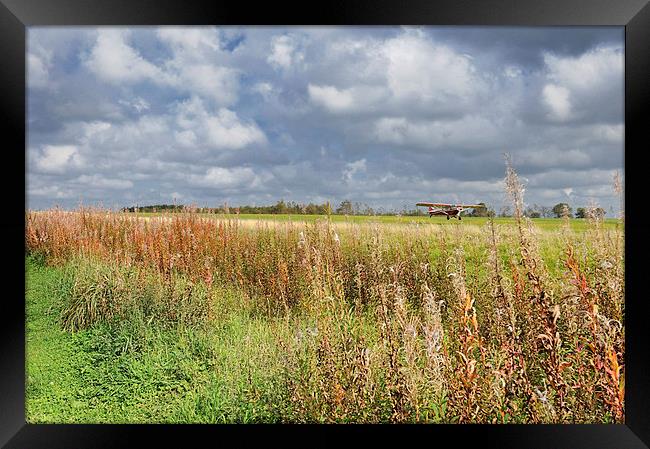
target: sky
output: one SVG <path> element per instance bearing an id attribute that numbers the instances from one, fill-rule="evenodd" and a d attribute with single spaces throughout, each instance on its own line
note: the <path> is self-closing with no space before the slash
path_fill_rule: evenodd
<path id="1" fill-rule="evenodd" d="M 620 203 L 611 185 L 616 170 L 623 174 L 624 134 L 624 27 L 322 27 L 266 27 L 29 27 L 27 47 L 27 208 L 34 209 L 96 205 L 113 208 L 137 205 L 172 203 L 214 207 L 221 205 L 270 205 L 279 200 L 337 204 L 346 199 L 386 210 L 413 209 L 418 201 L 486 203 L 498 211 L 506 202 L 504 153 L 508 153 L 525 187 L 525 203 L 551 206 L 566 201 L 575 208 L 595 203 L 616 214 Z"/>

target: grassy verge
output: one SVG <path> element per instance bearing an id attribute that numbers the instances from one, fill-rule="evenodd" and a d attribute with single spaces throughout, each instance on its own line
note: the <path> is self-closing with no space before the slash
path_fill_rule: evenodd
<path id="1" fill-rule="evenodd" d="M 32 423 L 243 422 L 279 420 L 283 411 L 282 389 L 277 386 L 279 369 L 276 358 L 269 356 L 275 351 L 276 329 L 248 316 L 240 309 L 225 311 L 218 326 L 167 326 L 154 322 L 148 322 L 145 316 L 132 314 L 125 320 L 98 323 L 87 329 L 72 333 L 62 330 L 60 316 L 66 299 L 64 295 L 65 268 L 47 267 L 32 258 L 26 258 L 27 291 L 27 386 L 26 391 L 27 421 Z M 238 300 L 222 291 L 221 305 L 234 304 Z"/>

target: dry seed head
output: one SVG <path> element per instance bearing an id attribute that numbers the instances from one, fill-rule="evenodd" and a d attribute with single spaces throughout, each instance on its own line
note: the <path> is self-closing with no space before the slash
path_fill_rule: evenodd
<path id="1" fill-rule="evenodd" d="M 510 155 L 506 154 L 505 156 L 506 164 L 506 173 L 505 182 L 506 190 L 513 204 L 514 208 L 515 217 L 519 219 L 523 213 L 524 205 L 523 200 L 524 188 L 520 181 L 518 176 L 513 167 Z"/>

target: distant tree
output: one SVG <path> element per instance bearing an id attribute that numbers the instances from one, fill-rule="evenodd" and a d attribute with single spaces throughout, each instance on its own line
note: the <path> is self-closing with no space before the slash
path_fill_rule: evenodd
<path id="1" fill-rule="evenodd" d="M 319 214 L 319 210 L 317 205 L 313 203 L 309 203 L 305 208 L 305 212 L 310 215 L 314 215 Z"/>
<path id="2" fill-rule="evenodd" d="M 341 202 L 339 206 L 336 210 L 336 214 L 345 215 L 352 215 L 353 213 L 353 206 L 350 200 L 345 200 Z"/>
<path id="3" fill-rule="evenodd" d="M 597 207 L 595 208 L 591 208 L 587 210 L 586 211 L 586 216 L 591 218 L 598 219 L 603 219 L 606 213 L 606 211 L 601 207 Z"/>
<path id="4" fill-rule="evenodd" d="M 552 209 L 553 213 L 554 213 L 556 218 L 560 218 L 566 215 L 571 217 L 572 212 L 572 208 L 566 203 L 557 203 Z"/>
<path id="5" fill-rule="evenodd" d="M 468 215 L 470 216 L 475 217 L 488 217 L 489 215 L 489 210 L 486 205 L 485 203 L 481 202 L 477 204 L 483 206 L 479 208 L 474 208 L 472 212 Z"/>
<path id="6" fill-rule="evenodd" d="M 543 218 L 552 218 L 553 216 L 553 211 L 551 207 L 545 206 L 540 206 L 539 210 Z"/>
<path id="7" fill-rule="evenodd" d="M 535 205 L 534 206 L 526 208 L 524 212 L 524 216 L 531 218 L 539 218 L 541 217 L 541 213 L 539 210 L 539 206 Z"/>
<path id="8" fill-rule="evenodd" d="M 509 206 L 503 206 L 500 211 L 499 216 L 500 217 L 510 217 L 512 213 L 511 211 L 511 207 Z"/>
<path id="9" fill-rule="evenodd" d="M 271 213 L 280 214 L 286 214 L 287 212 L 287 206 L 283 200 L 279 200 L 274 207 L 274 211 Z"/>
<path id="10" fill-rule="evenodd" d="M 583 219 L 586 218 L 586 212 L 585 208 L 581 207 L 578 207 L 575 213 L 575 218 Z"/>

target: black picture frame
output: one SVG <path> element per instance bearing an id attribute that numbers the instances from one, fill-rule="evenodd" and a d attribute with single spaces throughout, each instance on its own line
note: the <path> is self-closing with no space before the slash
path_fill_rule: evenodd
<path id="1" fill-rule="evenodd" d="M 645 118 L 650 104 L 650 6 L 646 0 L 473 0 L 409 0 L 342 0 L 319 3 L 266 2 L 262 3 L 154 0 L 0 0 L 0 109 L 3 155 L 6 161 L 1 178 L 4 210 L 0 216 L 6 265 L 2 271 L 6 289 L 1 305 L 3 320 L 0 339 L 0 443 L 9 448 L 119 447 L 136 445 L 135 439 L 154 445 L 199 445 L 202 440 L 215 444 L 244 444 L 254 437 L 258 444 L 269 443 L 274 435 L 283 444 L 317 445 L 345 442 L 355 435 L 384 443 L 414 443 L 416 437 L 428 445 L 437 445 L 446 440 L 455 446 L 477 446 L 551 448 L 641 448 L 650 446 L 650 334 L 646 323 L 648 310 L 644 293 L 644 258 L 648 252 L 645 179 L 647 168 L 642 154 L 650 148 Z M 386 25 L 573 26 L 608 25 L 625 27 L 625 81 L 626 325 L 626 423 L 618 425 L 493 425 L 377 426 L 307 426 L 89 425 L 38 425 L 25 423 L 25 310 L 19 286 L 25 272 L 18 262 L 24 237 L 26 197 L 20 195 L 18 185 L 25 182 L 26 167 L 25 128 L 25 51 L 26 27 L 52 25 L 172 25 L 188 25 L 318 25 Z"/>

